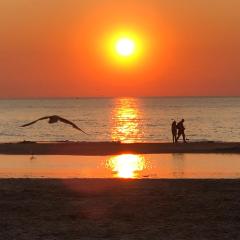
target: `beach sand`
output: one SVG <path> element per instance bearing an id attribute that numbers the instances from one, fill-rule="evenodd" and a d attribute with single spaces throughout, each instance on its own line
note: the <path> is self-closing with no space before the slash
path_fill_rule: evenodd
<path id="1" fill-rule="evenodd" d="M 107 179 L 70 179 L 66 180 L 42 179 L 0 179 L 0 239 L 10 240 L 15 239 L 42 239 L 47 240 L 62 239 L 66 240 L 85 239 L 122 239 L 126 240 L 137 239 L 222 239 L 240 239 L 240 190 L 240 180 L 145 180 Z"/>
<path id="2" fill-rule="evenodd" d="M 111 155 L 125 153 L 147 154 L 168 153 L 240 153 L 240 142 L 193 142 L 185 144 L 181 143 L 176 144 L 168 143 L 131 143 L 109 142 L 42 142 L 33 142 L 26 141 L 18 143 L 0 143 L 0 154 L 14 154 L 57 155 Z"/>

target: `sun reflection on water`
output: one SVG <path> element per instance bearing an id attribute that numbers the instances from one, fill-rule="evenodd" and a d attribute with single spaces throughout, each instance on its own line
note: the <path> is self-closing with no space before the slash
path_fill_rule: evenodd
<path id="1" fill-rule="evenodd" d="M 147 166 L 146 162 L 144 157 L 140 155 L 127 154 L 123 154 L 123 155 L 114 156 L 107 160 L 106 165 L 106 167 L 111 169 L 115 176 L 121 178 L 138 178 L 140 174 L 140 172 L 144 170 Z"/>
<path id="2" fill-rule="evenodd" d="M 130 143 L 142 138 L 143 133 L 142 133 L 140 125 L 141 114 L 139 108 L 139 104 L 137 99 L 128 98 L 124 98 L 122 99 L 117 99 L 116 102 L 115 107 L 112 113 L 112 124 L 113 122 L 111 137 L 113 141 L 117 141 L 126 142 Z"/>

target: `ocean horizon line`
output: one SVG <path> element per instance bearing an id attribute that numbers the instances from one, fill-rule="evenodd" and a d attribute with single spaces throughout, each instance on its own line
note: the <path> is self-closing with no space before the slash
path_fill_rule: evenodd
<path id="1" fill-rule="evenodd" d="M 0 97 L 0 101 L 3 100 L 57 100 L 61 99 L 63 100 L 86 99 L 122 99 L 126 98 L 133 99 L 145 99 L 168 98 L 240 98 L 240 94 L 239 96 L 237 95 L 229 96 L 231 95 L 209 95 L 191 96 L 192 95 L 185 96 L 181 96 L 178 95 L 174 96 L 60 96 L 52 97 L 48 96 L 44 97 L 43 96 L 35 97 Z"/>

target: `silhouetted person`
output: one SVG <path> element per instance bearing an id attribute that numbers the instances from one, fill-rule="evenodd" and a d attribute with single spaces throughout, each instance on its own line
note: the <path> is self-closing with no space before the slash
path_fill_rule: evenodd
<path id="1" fill-rule="evenodd" d="M 77 125 L 70 121 L 61 117 L 56 115 L 51 115 L 53 116 L 48 116 L 40 118 L 32 122 L 22 125 L 21 127 L 25 127 L 33 124 L 41 120 L 49 119 L 48 122 L 50 124 L 57 123 L 59 121 L 64 123 L 67 124 L 71 125 L 72 127 L 88 135 L 88 134 L 78 127 Z"/>
<path id="2" fill-rule="evenodd" d="M 177 124 L 175 120 L 172 122 L 171 128 L 172 134 L 172 139 L 173 143 L 176 143 L 177 141 Z"/>
<path id="3" fill-rule="evenodd" d="M 183 124 L 184 123 L 184 119 L 183 119 L 179 122 L 178 122 L 177 126 L 178 132 L 176 141 L 177 140 L 178 142 L 178 140 L 182 135 L 184 143 L 188 143 L 186 142 L 185 133 L 185 128 Z"/>

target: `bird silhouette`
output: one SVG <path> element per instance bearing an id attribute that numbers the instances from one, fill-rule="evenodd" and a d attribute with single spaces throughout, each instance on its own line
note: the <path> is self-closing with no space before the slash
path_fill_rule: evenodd
<path id="1" fill-rule="evenodd" d="M 53 115 L 51 116 L 46 116 L 38 119 L 29 123 L 23 125 L 20 127 L 24 127 L 29 126 L 36 123 L 37 122 L 42 120 L 49 119 L 48 122 L 50 124 L 56 123 L 59 122 L 63 122 L 63 123 L 71 125 L 72 127 L 84 133 L 85 134 L 90 135 L 88 134 L 78 127 L 77 125 L 70 121 L 57 115 Z"/>

